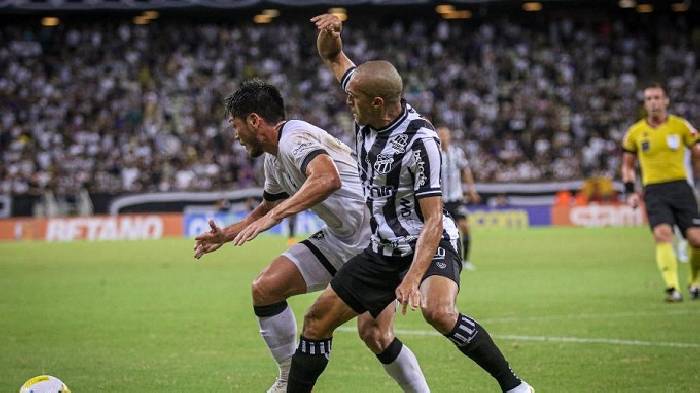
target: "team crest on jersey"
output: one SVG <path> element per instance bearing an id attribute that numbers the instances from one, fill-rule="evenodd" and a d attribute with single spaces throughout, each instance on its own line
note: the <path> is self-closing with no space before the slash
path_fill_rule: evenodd
<path id="1" fill-rule="evenodd" d="M 379 174 L 386 174 L 390 172 L 394 159 L 392 154 L 379 154 L 373 166 L 375 172 Z"/>
<path id="2" fill-rule="evenodd" d="M 406 149 L 406 147 L 408 143 L 408 136 L 404 134 L 399 134 L 396 138 L 392 139 L 389 143 L 395 151 L 397 153 L 404 153 Z"/>

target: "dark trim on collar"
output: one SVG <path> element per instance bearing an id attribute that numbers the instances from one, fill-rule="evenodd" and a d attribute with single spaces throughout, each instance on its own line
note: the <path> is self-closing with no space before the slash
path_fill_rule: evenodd
<path id="1" fill-rule="evenodd" d="M 279 143 L 280 139 L 281 140 L 283 130 L 285 126 L 288 122 L 289 121 L 284 121 L 279 127 L 277 139 Z"/>

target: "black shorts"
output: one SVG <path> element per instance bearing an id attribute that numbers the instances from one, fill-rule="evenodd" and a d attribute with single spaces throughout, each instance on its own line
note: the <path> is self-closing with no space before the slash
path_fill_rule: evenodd
<path id="1" fill-rule="evenodd" d="M 661 224 L 667 224 L 671 226 L 677 225 L 684 237 L 688 228 L 695 227 L 700 227 L 700 216 L 696 199 L 692 187 L 685 181 L 676 181 L 672 182 L 648 185 L 644 189 L 644 200 L 649 223 L 651 229 Z"/>
<path id="2" fill-rule="evenodd" d="M 468 215 L 467 209 L 462 201 L 449 201 L 444 203 L 444 208 L 455 221 L 459 220 L 466 219 Z"/>
<path id="3" fill-rule="evenodd" d="M 375 318 L 396 299 L 395 291 L 409 268 L 413 259 L 413 255 L 402 257 L 388 257 L 377 254 L 369 247 L 360 254 L 354 257 L 344 264 L 332 279 L 330 284 L 333 289 L 343 301 L 359 314 L 369 311 Z M 452 245 L 447 240 L 441 240 L 436 253 L 422 281 L 433 275 L 443 276 L 455 282 L 459 287 L 462 261 Z"/>

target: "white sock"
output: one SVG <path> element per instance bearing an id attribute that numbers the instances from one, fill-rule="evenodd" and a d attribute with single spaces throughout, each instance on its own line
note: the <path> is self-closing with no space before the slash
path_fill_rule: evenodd
<path id="1" fill-rule="evenodd" d="M 527 382 L 523 381 L 519 384 L 519 385 L 514 388 L 507 391 L 506 393 L 529 393 L 534 392 L 534 389 L 531 389 L 531 387 Z"/>
<path id="2" fill-rule="evenodd" d="M 285 307 L 283 311 L 274 315 L 266 316 L 257 316 L 261 336 L 266 343 L 270 351 L 280 370 L 280 380 L 287 380 L 288 375 L 291 364 L 291 359 L 296 349 L 296 321 L 293 313 L 290 307 L 287 306 L 285 301 Z"/>
<path id="3" fill-rule="evenodd" d="M 429 393 L 430 391 L 424 376 L 415 356 L 411 350 L 403 344 L 399 353 L 395 360 L 388 364 L 382 364 L 387 373 L 398 383 L 405 392 L 416 393 Z"/>

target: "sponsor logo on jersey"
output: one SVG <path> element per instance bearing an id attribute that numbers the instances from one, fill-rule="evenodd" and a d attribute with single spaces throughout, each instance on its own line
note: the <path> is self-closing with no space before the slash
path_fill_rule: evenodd
<path id="1" fill-rule="evenodd" d="M 425 173 L 425 164 L 421 156 L 420 151 L 414 151 L 413 154 L 416 165 L 416 173 L 415 175 L 418 182 L 418 186 L 421 187 L 425 185 L 427 180 Z"/>
<path id="2" fill-rule="evenodd" d="M 297 146 L 293 151 L 292 153 L 295 157 L 299 157 L 310 147 L 315 143 L 309 142 L 306 143 L 302 143 Z"/>
<path id="3" fill-rule="evenodd" d="M 368 189 L 369 191 L 369 195 L 373 198 L 388 197 L 393 195 L 394 193 L 394 188 L 390 186 L 369 186 Z"/>

